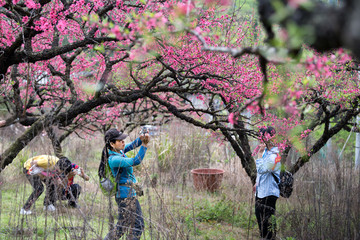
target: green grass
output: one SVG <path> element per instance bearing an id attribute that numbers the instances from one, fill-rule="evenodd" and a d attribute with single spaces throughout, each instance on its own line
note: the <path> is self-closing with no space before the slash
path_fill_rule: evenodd
<path id="1" fill-rule="evenodd" d="M 20 189 L 13 188 L 3 189 L 1 193 L 0 235 L 0 239 L 15 239 L 20 238 L 30 239 L 30 237 L 34 239 L 38 237 L 42 239 L 46 237 L 46 239 L 81 239 L 76 237 L 79 233 L 83 233 L 82 229 L 85 227 L 87 236 L 94 239 L 99 235 L 98 229 L 105 228 L 101 225 L 106 225 L 108 219 L 99 217 L 99 213 L 93 212 L 92 216 L 88 217 L 89 210 L 86 206 L 84 209 L 69 209 L 63 206 L 57 206 L 59 210 L 55 213 L 49 213 L 42 210 L 43 206 L 42 205 L 45 193 L 39 198 L 32 210 L 34 214 L 25 216 L 19 214 L 20 209 L 24 201 L 30 194 L 30 185 L 29 183 L 26 189 L 20 187 Z M 66 202 L 61 203 L 66 204 Z"/>
<path id="2" fill-rule="evenodd" d="M 45 195 L 45 191 L 35 203 L 32 210 L 32 215 L 24 216 L 19 214 L 20 209 L 33 190 L 24 175 L 18 171 L 19 164 L 13 164 L 1 174 L 8 177 L 1 187 L 0 216 L 0 239 L 50 239 L 102 239 L 108 231 L 108 201 L 98 189 L 97 174 L 95 170 L 88 171 L 91 178 L 88 183 L 77 177 L 74 181 L 78 183 L 84 188 L 79 201 L 81 209 L 67 209 L 65 200 L 58 204 L 58 211 L 54 213 L 49 213 L 43 210 L 43 202 Z M 247 234 L 249 211 L 245 205 L 225 199 L 222 194 L 201 192 L 194 194 L 192 184 L 180 193 L 181 186 L 159 186 L 155 189 L 145 187 L 145 196 L 139 198 L 145 219 L 145 230 L 142 239 L 241 239 Z M 112 199 L 113 208 L 112 212 L 116 222 L 117 208 L 114 199 Z M 257 226 L 252 226 L 251 232 L 255 231 Z M 143 183 L 144 178 L 139 177 Z M 252 216 L 251 225 L 254 220 Z"/>
<path id="3" fill-rule="evenodd" d="M 220 223 L 230 224 L 239 227 L 246 228 L 249 222 L 249 210 L 247 205 L 245 210 L 239 203 L 236 203 L 224 200 L 222 200 L 211 204 L 207 201 L 203 202 L 199 202 L 201 205 L 201 209 L 197 216 L 200 222 L 201 221 L 209 222 L 214 221 Z M 254 216 L 250 216 L 250 220 L 253 224 L 255 221 Z"/>
<path id="4" fill-rule="evenodd" d="M 133 171 L 141 184 L 149 184 L 144 187 L 145 196 L 139 198 L 145 220 L 145 230 L 142 239 L 183 239 L 210 240 L 258 239 L 258 229 L 254 212 L 254 198 L 251 188 L 251 184 L 243 169 L 234 166 L 235 157 L 228 163 L 221 162 L 209 163 L 210 166 L 222 166 L 226 171 L 220 191 L 216 193 L 199 192 L 194 190 L 190 173 L 192 167 L 205 166 L 199 150 L 193 151 L 192 146 L 199 148 L 198 141 L 180 146 L 180 140 L 175 145 L 177 149 L 174 164 L 168 172 L 159 171 L 155 146 L 150 148 L 143 163 Z M 46 149 L 20 154 L 0 175 L 0 211 L 0 240 L 25 239 L 84 239 L 95 240 L 102 239 L 108 231 L 108 200 L 99 192 L 97 172 L 101 143 L 81 141 L 77 139 L 69 142 L 66 152 L 71 153 L 74 162 L 85 168 L 91 179 L 88 183 L 77 177 L 74 181 L 82 186 L 83 191 L 80 197 L 81 210 L 60 206 L 57 214 L 47 214 L 43 209 L 44 192 L 35 204 L 33 216 L 20 216 L 19 211 L 31 192 L 31 187 L 21 170 L 21 161 L 38 153 L 46 152 Z M 311 235 L 315 239 L 350 239 L 359 230 L 359 221 L 358 200 L 359 182 L 358 172 L 349 171 L 343 160 L 344 167 L 341 171 L 352 173 L 343 176 L 340 182 L 344 182 L 342 192 L 334 191 L 331 186 L 336 184 L 335 171 L 330 168 L 325 171 L 321 162 L 322 171 L 317 171 L 319 168 L 311 163 L 296 178 L 296 183 L 293 195 L 289 199 L 279 198 L 277 202 L 276 218 L 279 238 L 289 240 L 304 239 Z M 156 175 L 158 180 L 157 187 L 152 189 L 149 182 Z M 112 199 L 112 215 L 116 220 L 117 208 L 114 199 Z M 221 152 L 215 152 L 211 159 L 221 159 Z M 323 229 L 319 234 L 319 225 Z M 159 145 L 159 140 L 153 142 Z M 183 142 L 184 137 L 178 138 Z"/>

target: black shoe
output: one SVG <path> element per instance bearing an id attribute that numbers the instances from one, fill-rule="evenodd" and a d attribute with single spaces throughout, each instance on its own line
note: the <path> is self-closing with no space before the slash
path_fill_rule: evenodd
<path id="1" fill-rule="evenodd" d="M 72 208 L 76 208 L 77 209 L 81 207 L 75 202 L 70 202 L 72 203 L 68 203 L 68 206 Z"/>

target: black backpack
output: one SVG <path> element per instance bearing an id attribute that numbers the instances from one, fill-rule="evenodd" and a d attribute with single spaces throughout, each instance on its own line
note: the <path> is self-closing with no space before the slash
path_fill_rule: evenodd
<path id="1" fill-rule="evenodd" d="M 280 174 L 280 182 L 279 179 L 273 174 L 275 173 L 271 173 L 279 187 L 281 197 L 288 198 L 291 196 L 293 190 L 293 186 L 294 180 L 292 173 L 291 173 L 287 171 L 281 171 Z"/>

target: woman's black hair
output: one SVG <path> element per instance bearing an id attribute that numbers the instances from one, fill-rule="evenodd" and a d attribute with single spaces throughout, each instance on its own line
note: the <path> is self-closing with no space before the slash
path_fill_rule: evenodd
<path id="1" fill-rule="evenodd" d="M 101 161 L 100 162 L 98 172 L 98 177 L 99 175 L 100 179 L 106 177 L 105 174 L 105 170 L 106 162 L 108 161 L 109 155 L 108 150 L 111 149 L 110 142 L 116 142 L 114 141 L 109 141 L 111 140 L 106 137 L 108 136 L 105 136 L 105 145 L 102 151 Z"/>
<path id="2" fill-rule="evenodd" d="M 62 173 L 66 174 L 65 175 L 69 174 L 72 168 L 71 164 L 72 164 L 70 160 L 66 157 L 59 157 L 61 158 L 57 161 L 56 165 L 57 164 Z"/>
<path id="3" fill-rule="evenodd" d="M 271 137 L 275 135 L 276 133 L 276 132 L 275 128 L 274 128 L 270 126 L 266 127 L 268 128 L 260 128 L 260 132 L 262 137 L 263 135 L 264 137 L 265 133 L 268 133 Z"/>

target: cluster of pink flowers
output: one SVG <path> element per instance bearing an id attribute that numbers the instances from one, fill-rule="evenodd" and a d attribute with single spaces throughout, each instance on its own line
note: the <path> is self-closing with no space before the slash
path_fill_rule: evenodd
<path id="1" fill-rule="evenodd" d="M 303 139 L 307 137 L 312 131 L 313 130 L 308 129 L 306 130 L 305 130 L 301 133 L 300 138 L 301 139 Z"/>
<path id="2" fill-rule="evenodd" d="M 37 9 L 41 7 L 40 3 L 36 3 L 32 0 L 25 0 L 24 2 L 26 6 L 30 9 Z M 18 0 L 13 0 L 13 2 L 18 2 Z"/>

